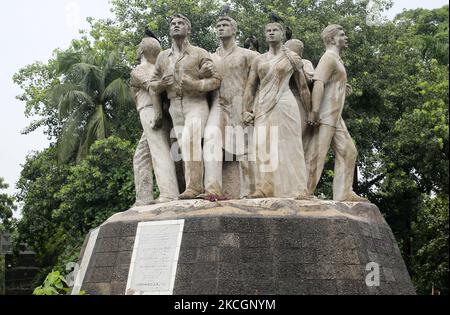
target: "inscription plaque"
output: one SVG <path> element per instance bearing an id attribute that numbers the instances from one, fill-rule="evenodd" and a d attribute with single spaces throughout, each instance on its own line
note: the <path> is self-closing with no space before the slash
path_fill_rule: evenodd
<path id="1" fill-rule="evenodd" d="M 185 220 L 177 220 L 175 221 L 145 222 L 138 225 L 128 280 L 126 295 L 172 295 L 173 293 L 178 262 Z"/>

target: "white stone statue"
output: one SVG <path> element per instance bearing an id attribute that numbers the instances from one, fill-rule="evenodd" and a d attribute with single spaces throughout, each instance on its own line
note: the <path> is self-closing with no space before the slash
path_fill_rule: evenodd
<path id="1" fill-rule="evenodd" d="M 157 59 L 155 72 L 151 82 L 152 89 L 158 94 L 166 91 L 170 102 L 170 113 L 181 150 L 185 169 L 186 191 L 179 196 L 180 199 L 193 199 L 204 192 L 203 178 L 204 174 L 202 151 L 202 139 L 205 126 L 209 116 L 209 108 L 206 93 L 217 89 L 220 85 L 220 78 L 214 70 L 213 63 L 208 52 L 201 48 L 192 46 L 187 39 L 191 31 L 191 23 L 187 17 L 177 14 L 171 18 L 170 27 L 170 34 L 172 38 L 172 48 L 161 53 Z M 206 78 L 204 73 L 209 71 L 212 77 Z"/>
<path id="2" fill-rule="evenodd" d="M 153 171 L 155 174 L 156 180 L 160 190 L 160 196 L 157 202 L 167 202 L 177 199 L 179 192 L 174 162 L 170 155 L 169 134 L 168 125 L 163 123 L 161 99 L 152 91 L 148 89 L 150 81 L 154 72 L 156 59 L 161 51 L 161 47 L 158 41 L 153 38 L 144 38 L 140 44 L 138 50 L 138 59 L 141 63 L 131 72 L 131 84 L 132 92 L 140 117 L 141 122 L 144 132 L 138 146 L 134 159 L 134 164 L 135 184 L 137 196 L 135 206 L 142 206 L 154 203 L 153 192 Z"/>
<path id="3" fill-rule="evenodd" d="M 220 40 L 220 46 L 212 56 L 216 68 L 222 79 L 220 88 L 214 92 L 211 110 L 205 133 L 204 146 L 205 174 L 205 193 L 201 198 L 210 199 L 215 196 L 219 197 L 223 196 L 223 149 L 226 149 L 226 142 L 234 140 L 234 134 L 230 131 L 240 127 L 244 129 L 242 122 L 243 100 L 245 88 L 253 61 L 260 53 L 236 46 L 236 40 L 237 24 L 235 20 L 227 16 L 219 17 L 216 28 L 217 35 Z M 255 176 L 254 163 L 248 159 L 249 138 L 242 139 L 243 146 L 239 148 L 240 152 L 233 150 L 229 153 L 236 156 L 240 164 L 241 197 L 249 196 L 254 190 L 254 180 Z M 225 131 L 227 126 L 229 131 Z"/>
<path id="4" fill-rule="evenodd" d="M 344 63 L 340 56 L 342 50 L 348 47 L 348 39 L 341 25 L 328 25 L 321 35 L 326 47 L 326 51 L 315 70 L 314 79 L 314 85 L 312 97 L 312 109 L 307 123 L 316 128 L 310 142 L 306 155 L 309 176 L 308 189 L 310 194 L 314 193 L 321 177 L 328 152 L 331 145 L 335 155 L 335 165 L 333 189 L 334 200 L 338 201 L 359 202 L 366 202 L 367 200 L 357 195 L 352 189 L 357 155 L 357 149 L 349 133 L 342 117 L 346 96 L 352 94 L 352 89 L 347 83 L 347 74 Z"/>
<path id="5" fill-rule="evenodd" d="M 290 39 L 285 44 L 286 47 L 300 56 L 304 65 L 303 70 L 306 79 L 309 87 L 312 89 L 313 83 L 313 79 L 315 70 L 311 60 L 303 59 L 304 43 L 297 39 Z M 311 129 L 307 122 L 309 113 L 312 108 L 305 108 L 305 106 L 300 106 L 300 110 L 302 121 L 302 134 L 304 151 L 306 152 L 308 147 L 311 136 Z M 298 103 L 301 104 L 300 96 L 297 89 L 295 89 L 295 82 L 291 81 L 291 90 L 293 91 Z"/>
<path id="6" fill-rule="evenodd" d="M 288 49 L 282 44 L 284 39 L 284 31 L 282 25 L 278 23 L 270 23 L 265 27 L 266 39 L 269 45 L 269 52 L 257 57 L 253 63 L 245 93 L 244 102 L 247 111 L 243 115 L 243 120 L 248 124 L 254 123 L 257 142 L 256 146 L 257 166 L 258 173 L 256 181 L 256 190 L 249 198 L 266 198 L 271 197 L 308 199 L 307 177 L 302 138 L 301 116 L 298 103 L 290 87 L 290 79 L 294 78 L 303 105 L 307 107 L 310 102 L 310 92 L 303 71 L 303 63 L 300 57 Z M 258 88 L 259 96 L 253 108 L 253 104 Z"/>

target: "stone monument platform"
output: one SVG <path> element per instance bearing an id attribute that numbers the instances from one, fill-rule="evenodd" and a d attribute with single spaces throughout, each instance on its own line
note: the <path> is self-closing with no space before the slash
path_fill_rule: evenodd
<path id="1" fill-rule="evenodd" d="M 391 230 L 376 205 L 365 203 L 344 203 L 325 201 L 298 201 L 290 199 L 261 199 L 212 202 L 198 200 L 173 202 L 165 204 L 136 208 L 115 215 L 88 236 L 84 245 L 80 261 L 81 268 L 76 281 L 74 293 L 81 289 L 92 295 L 156 294 L 193 295 L 319 295 L 416 294 L 409 275 Z"/>

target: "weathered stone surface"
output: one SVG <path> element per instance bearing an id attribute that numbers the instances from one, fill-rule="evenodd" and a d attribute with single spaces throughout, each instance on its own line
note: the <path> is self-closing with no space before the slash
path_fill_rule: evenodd
<path id="1" fill-rule="evenodd" d="M 104 225 L 100 231 L 98 237 L 99 239 L 104 238 L 113 237 L 117 237 L 121 235 L 121 230 L 123 226 L 122 222 L 118 224 L 110 225 Z"/>
<path id="2" fill-rule="evenodd" d="M 91 274 L 90 275 L 86 280 L 87 283 L 107 283 L 111 282 L 112 276 L 114 269 L 113 267 L 94 267 Z"/>
<path id="3" fill-rule="evenodd" d="M 113 267 L 115 266 L 118 255 L 118 252 L 107 252 L 105 253 L 98 253 L 95 257 L 94 266 L 97 267 Z"/>
<path id="4" fill-rule="evenodd" d="M 239 162 L 223 162 L 223 194 L 228 197 L 237 199 L 241 197 L 241 186 L 240 179 Z"/>
<path id="5" fill-rule="evenodd" d="M 291 219 L 296 217 L 316 219 L 321 218 L 326 219 L 316 222 L 315 226 L 304 221 L 299 223 L 303 225 L 301 230 L 306 234 L 321 235 L 325 233 L 336 234 L 350 231 L 354 234 L 372 237 L 371 224 L 377 224 L 390 230 L 379 210 L 376 206 L 368 203 L 343 203 L 331 201 L 314 200 L 310 201 L 298 201 L 291 199 L 283 199 L 269 198 L 271 199 L 235 200 L 212 202 L 201 200 L 174 201 L 167 203 L 133 208 L 128 211 L 114 215 L 105 224 L 99 237 L 112 237 L 117 236 L 127 223 L 132 224 L 139 222 L 169 220 L 181 218 L 188 219 L 186 229 L 191 232 L 204 231 L 215 231 L 219 230 L 227 232 L 265 233 L 275 228 L 277 234 L 284 234 L 299 230 Z M 261 224 L 257 222 L 269 218 L 276 219 L 267 224 Z M 109 223 L 121 223 L 120 226 L 105 228 Z M 255 220 L 239 220 L 243 217 L 250 217 Z M 191 230 L 188 224 L 192 224 L 196 227 Z M 220 218 L 220 229 L 218 225 L 218 218 Z"/>
<path id="6" fill-rule="evenodd" d="M 275 295 L 275 293 L 273 293 L 278 291 L 277 286 L 278 286 L 278 282 L 272 279 L 270 280 L 248 279 L 250 280 L 244 281 L 244 289 L 243 294 L 248 295 Z"/>
<path id="7" fill-rule="evenodd" d="M 186 219 L 176 275 L 174 294 L 202 295 L 217 294 L 292 294 L 296 295 L 339 294 L 345 295 L 386 294 L 415 294 L 410 278 L 391 231 L 376 206 L 369 204 L 348 204 L 323 201 L 296 201 L 288 199 L 226 201 L 215 203 L 200 201 L 178 201 L 163 205 L 132 209 L 114 216 L 101 227 L 98 240 L 87 271 L 83 289 L 89 294 L 124 294 L 131 261 L 133 246 L 138 222 Z M 372 262 L 378 263 L 380 267 L 380 287 L 367 287 L 366 282 L 366 265 Z"/>
<path id="8" fill-rule="evenodd" d="M 120 251 L 119 246 L 119 238 L 115 237 L 111 238 L 102 238 L 98 240 L 98 245 L 97 252 L 100 253 L 104 253 L 115 252 Z"/>
<path id="9" fill-rule="evenodd" d="M 129 264 L 123 264 L 125 265 L 120 265 L 114 268 L 114 270 L 112 276 L 112 281 L 115 282 L 127 282 L 129 271 Z"/>
<path id="10" fill-rule="evenodd" d="M 126 287 L 127 283 L 125 282 L 112 282 L 110 288 L 111 288 L 110 295 L 123 295 L 126 291 Z"/>
<path id="11" fill-rule="evenodd" d="M 83 289 L 91 295 L 112 295 L 111 288 L 112 287 L 110 283 L 91 283 L 84 285 Z"/>

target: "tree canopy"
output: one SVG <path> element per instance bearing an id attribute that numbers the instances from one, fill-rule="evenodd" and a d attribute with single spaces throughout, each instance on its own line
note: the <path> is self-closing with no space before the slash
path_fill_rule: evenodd
<path id="1" fill-rule="evenodd" d="M 379 206 L 393 230 L 419 293 L 429 294 L 433 285 L 448 294 L 448 166 L 449 156 L 448 103 L 448 6 L 432 10 L 421 9 L 405 11 L 392 20 L 375 26 L 366 24 L 368 1 L 294 0 L 233 0 L 231 14 L 239 24 L 238 40 L 241 45 L 247 37 L 254 35 L 259 39 L 262 53 L 266 50 L 263 31 L 270 11 L 276 11 L 293 32 L 293 37 L 305 42 L 304 57 L 316 65 L 325 49 L 319 35 L 329 23 L 341 24 L 348 34 L 350 46 L 343 56 L 355 94 L 348 99 L 343 115 L 359 149 L 357 190 Z M 101 20 L 89 19 L 90 27 L 66 49 L 55 51 L 54 57 L 45 63 L 35 63 L 20 70 L 13 78 L 24 92 L 18 97 L 26 103 L 26 115 L 36 120 L 23 132 L 31 132 L 42 126 L 52 142 L 51 148 L 28 157 L 18 184 L 20 200 L 23 204 L 23 218 L 18 226 L 20 242 L 26 242 L 38 253 L 43 267 L 48 271 L 76 257 L 85 233 L 113 213 L 127 209 L 132 204 L 134 196 L 131 162 L 134 146 L 142 132 L 137 114 L 126 93 L 129 74 L 136 60 L 136 49 L 147 25 L 157 34 L 165 48 L 171 47 L 168 32 L 168 16 L 178 12 L 185 14 L 191 19 L 193 26 L 191 42 L 212 52 L 217 48 L 214 26 L 223 2 L 216 0 L 195 1 L 177 0 L 112 0 L 113 19 Z M 331 196 L 332 160 L 331 155 L 319 189 L 326 198 Z M 381 1 L 378 10 L 384 10 L 392 5 L 391 1 Z M 58 164 L 58 152 L 64 152 L 62 162 Z"/>
<path id="2" fill-rule="evenodd" d="M 11 228 L 13 217 L 13 213 L 17 208 L 15 204 L 15 200 L 13 196 L 11 196 L 6 193 L 2 193 L 1 191 L 8 188 L 10 186 L 9 185 L 5 183 L 4 179 L 0 176 L 0 231 L 2 231 L 2 226 L 7 229 Z"/>

